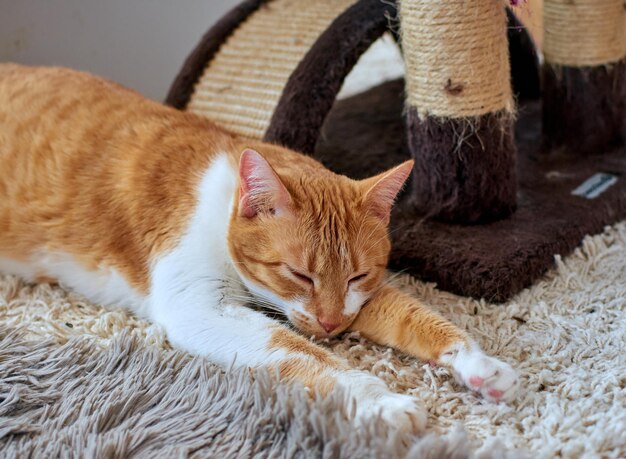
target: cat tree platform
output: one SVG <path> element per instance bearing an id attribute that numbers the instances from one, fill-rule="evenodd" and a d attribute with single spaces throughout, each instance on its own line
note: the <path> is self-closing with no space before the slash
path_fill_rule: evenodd
<path id="1" fill-rule="evenodd" d="M 436 282 L 439 288 L 459 294 L 498 302 L 503 301 L 528 286 L 554 264 L 554 254 L 566 255 L 579 245 L 585 235 L 601 232 L 604 226 L 626 218 L 626 151 L 620 147 L 601 155 L 580 157 L 573 161 L 566 151 L 561 154 L 546 154 L 541 148 L 541 103 L 533 100 L 521 103 L 516 124 L 518 195 L 516 211 L 507 218 L 485 224 L 471 225 L 449 224 L 426 218 L 413 210 L 411 203 L 411 183 L 406 189 L 393 214 L 390 232 L 393 243 L 391 268 L 404 270 L 424 280 Z M 337 102 L 324 124 L 314 155 L 332 170 L 357 178 L 366 177 L 412 157 L 406 139 L 406 129 L 402 114 L 404 106 L 404 85 L 402 79 L 383 84 L 364 93 Z M 586 197 L 571 193 L 596 174 L 606 174 L 589 186 Z M 602 187 L 612 183 L 611 176 L 617 181 L 602 192 Z"/>
<path id="2" fill-rule="evenodd" d="M 403 80 L 388 82 L 346 99 L 336 101 L 337 91 L 362 54 L 385 32 L 398 33 L 398 11 L 394 2 L 375 0 L 323 0 L 315 2 L 300 0 L 247 0 L 211 28 L 187 60 L 169 92 L 167 103 L 208 117 L 243 136 L 278 143 L 316 157 L 330 169 L 354 178 L 363 178 L 380 172 L 410 158 L 416 159 L 416 170 L 393 213 L 390 232 L 393 243 L 390 265 L 458 294 L 500 302 L 525 288 L 554 265 L 554 255 L 568 255 L 586 236 L 626 217 L 626 136 L 624 76 L 624 64 L 586 68 L 544 65 L 543 98 L 539 86 L 540 68 L 531 38 L 508 10 L 508 49 L 511 86 L 519 105 L 515 119 L 506 108 L 472 118 L 474 131 L 457 148 L 458 132 L 466 118 L 430 118 L 418 114 Z M 482 4 L 497 19 L 498 0 L 481 0 Z M 464 85 L 449 80 L 445 89 L 454 96 Z M 405 4 L 420 6 L 430 0 L 405 0 Z M 411 43 L 406 37 L 402 40 L 405 59 Z M 442 197 L 453 197 L 451 207 Z"/>

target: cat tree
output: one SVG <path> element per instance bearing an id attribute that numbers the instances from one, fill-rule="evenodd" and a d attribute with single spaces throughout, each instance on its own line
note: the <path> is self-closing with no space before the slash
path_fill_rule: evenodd
<path id="1" fill-rule="evenodd" d="M 585 235 L 626 216 L 625 104 L 624 57 L 626 53 L 625 11 L 622 2 L 614 0 L 545 0 L 545 62 L 541 71 L 532 41 L 501 0 L 405 0 L 400 4 L 379 0 L 246 0 L 210 29 L 187 60 L 169 92 L 167 104 L 206 116 L 242 135 L 278 143 L 315 156 L 333 170 L 357 178 L 369 176 L 412 156 L 416 160 L 412 181 L 399 202 L 392 219 L 392 267 L 401 268 L 457 293 L 501 302 L 528 285 L 553 265 L 553 255 L 569 253 Z M 388 82 L 345 100 L 335 100 L 342 83 L 363 53 L 387 30 L 401 43 L 406 69 L 406 79 Z M 543 96 L 539 90 L 539 71 L 543 72 Z"/>

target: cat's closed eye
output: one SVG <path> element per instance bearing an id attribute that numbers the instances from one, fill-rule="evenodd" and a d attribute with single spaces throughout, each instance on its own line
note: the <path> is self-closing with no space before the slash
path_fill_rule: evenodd
<path id="1" fill-rule="evenodd" d="M 364 273 L 357 275 L 349 279 L 348 283 L 351 284 L 356 283 L 360 281 L 365 279 L 368 275 L 370 273 Z"/>
<path id="2" fill-rule="evenodd" d="M 296 270 L 291 267 L 287 266 L 288 269 L 291 275 L 302 283 L 305 283 L 311 286 L 313 286 L 314 285 L 314 281 L 311 277 Z"/>

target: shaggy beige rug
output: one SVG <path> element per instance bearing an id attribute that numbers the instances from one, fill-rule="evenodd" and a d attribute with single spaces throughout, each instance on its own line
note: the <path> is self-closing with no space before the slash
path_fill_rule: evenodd
<path id="1" fill-rule="evenodd" d="M 424 401 L 429 411 L 430 435 L 420 439 L 401 434 L 373 419 L 369 430 L 355 431 L 345 419 L 339 394 L 326 400 L 310 401 L 299 388 L 288 389 L 262 373 L 252 380 L 246 372 L 225 373 L 202 359 L 193 359 L 169 348 L 161 329 L 120 310 L 105 310 L 59 288 L 46 285 L 28 285 L 13 277 L 0 277 L 0 456 L 30 455 L 57 456 L 177 456 L 352 457 L 514 457 L 523 450 L 532 457 L 626 457 L 626 222 L 586 239 L 579 250 L 565 259 L 556 258 L 557 266 L 545 278 L 504 305 L 493 305 L 438 291 L 436 287 L 402 275 L 395 282 L 472 333 L 487 351 L 518 367 L 523 377 L 523 392 L 511 406 L 486 403 L 456 384 L 445 369 L 435 369 L 410 357 L 370 343 L 353 334 L 326 343 L 355 366 L 380 376 L 396 391 L 411 394 Z"/>
<path id="2" fill-rule="evenodd" d="M 179 352 L 148 345 L 139 337 L 126 330 L 104 343 L 85 337 L 72 337 L 61 347 L 55 339 L 26 341 L 20 332 L 11 332 L 4 328 L 0 332 L 0 457 L 14 458 L 27 457 L 108 457 L 211 457 L 220 458 L 243 457 L 412 457 L 445 458 L 466 457 L 473 449 L 466 436 L 458 429 L 443 437 L 431 434 L 417 440 L 374 419 L 366 428 L 356 431 L 346 419 L 343 400 L 339 394 L 312 402 L 305 390 L 278 384 L 268 373 L 256 372 L 253 380 L 247 371 L 226 372 L 202 359 L 193 359 Z M 486 447 L 474 457 L 506 456 L 497 444 Z"/>

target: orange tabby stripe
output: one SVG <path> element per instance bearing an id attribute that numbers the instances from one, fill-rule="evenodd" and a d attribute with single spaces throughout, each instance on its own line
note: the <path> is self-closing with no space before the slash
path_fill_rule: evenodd
<path id="1" fill-rule="evenodd" d="M 457 343 L 469 344 L 469 339 L 463 331 L 439 315 L 425 307 L 416 300 L 394 288 L 385 286 L 365 305 L 349 329 L 359 331 L 363 336 L 376 342 L 390 346 L 425 360 L 439 361 L 443 352 L 449 350 L 451 346 Z"/>

